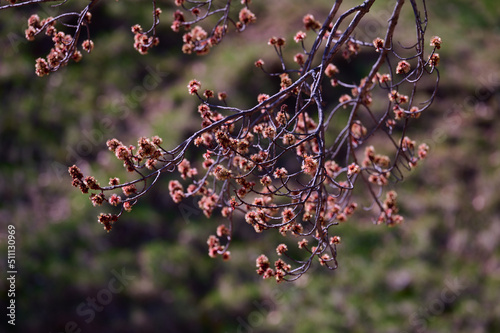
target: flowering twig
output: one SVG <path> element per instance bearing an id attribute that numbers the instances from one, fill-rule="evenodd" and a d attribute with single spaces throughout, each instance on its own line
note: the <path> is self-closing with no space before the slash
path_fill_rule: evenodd
<path id="1" fill-rule="evenodd" d="M 219 213 L 229 221 L 217 227 L 216 234 L 208 238 L 209 256 L 230 259 L 229 248 L 234 230 L 243 220 L 258 233 L 275 229 L 286 238 L 275 248 L 279 258 L 272 263 L 265 254 L 256 259 L 257 273 L 266 278 L 274 277 L 278 282 L 296 279 L 306 272 L 316 260 L 329 269 L 338 268 L 337 247 L 341 243 L 340 228 L 334 228 L 350 220 L 360 205 L 352 192 L 361 186 L 373 203 L 370 208 L 376 211 L 375 223 L 393 226 L 403 222 L 403 217 L 398 214 L 397 194 L 387 186 L 403 178 L 403 168 L 411 170 L 428 154 L 428 147 L 424 144 L 418 144 L 407 136 L 408 127 L 432 104 L 439 79 L 438 63 L 441 40 L 437 35 L 431 39 L 432 50 L 426 58 L 425 30 L 428 22 L 425 1 L 408 0 L 415 17 L 415 36 L 410 46 L 403 47 L 393 40 L 405 2 L 401 0 L 396 1 L 384 35 L 371 40 L 364 39 L 358 32 L 376 0 L 367 0 L 357 6 L 342 11 L 342 1 L 336 0 L 321 23 L 311 14 L 304 15 L 302 28 L 293 38 L 303 51 L 293 55 L 293 64 L 288 58 L 286 38 L 270 37 L 267 43 L 275 49 L 281 68 L 278 72 L 267 72 L 264 59 L 257 59 L 255 65 L 265 73 L 280 79 L 279 91 L 270 95 L 263 92 L 257 97 L 257 103 L 249 109 L 241 109 L 228 105 L 226 93 L 201 88 L 201 83 L 195 79 L 189 82 L 187 91 L 201 102 L 198 108 L 201 120 L 201 128 L 176 147 L 168 151 L 159 137 L 139 138 L 136 147 L 126 145 L 114 138 L 107 142 L 108 147 L 136 179 L 124 182 L 112 177 L 107 186 L 101 186 L 94 177 L 83 175 L 77 165 L 69 168 L 73 184 L 84 193 L 90 193 L 90 200 L 97 207 L 106 202 L 118 209 L 116 214 L 100 214 L 98 220 L 108 232 L 125 211 L 130 211 L 165 173 L 179 172 L 182 181 L 172 180 L 169 184 L 169 192 L 174 202 L 179 203 L 187 197 L 195 197 L 206 218 Z M 251 0 L 243 0 L 236 17 L 232 17 L 234 2 L 228 0 L 217 7 L 213 1 L 175 0 L 176 10 L 171 28 L 175 31 L 184 30 L 182 52 L 203 55 L 220 43 L 230 30 L 242 31 L 258 19 L 250 9 Z M 68 13 L 41 21 L 36 17 L 30 17 L 27 37 L 32 38 L 43 30 L 53 38 L 55 46 L 47 60 L 37 60 L 37 74 L 43 75 L 56 70 L 78 55 L 76 44 L 82 28 L 90 24 L 90 9 L 98 0 L 91 2 L 81 13 Z M 146 33 L 138 24 L 132 27 L 135 48 L 143 54 L 159 42 L 156 29 L 161 11 L 153 0 L 153 25 Z M 353 61 L 360 52 L 373 53 L 373 63 L 364 75 L 348 81 L 342 79 L 341 59 Z M 426 76 L 436 77 L 435 89 L 427 100 L 419 102 L 419 84 Z M 75 24 L 64 23 L 66 27 L 74 29 L 74 34 L 70 36 L 55 31 L 55 22 L 67 18 L 78 18 Z M 392 153 L 382 154 L 376 144 L 380 138 L 386 138 L 393 148 Z M 297 246 L 304 254 L 298 258 L 287 254 L 290 246 Z M 202 162 L 186 160 L 187 151 L 203 158 Z M 211 30 L 200 26 L 209 19 L 216 19 Z M 82 47 L 90 52 L 93 46 L 89 37 Z"/>

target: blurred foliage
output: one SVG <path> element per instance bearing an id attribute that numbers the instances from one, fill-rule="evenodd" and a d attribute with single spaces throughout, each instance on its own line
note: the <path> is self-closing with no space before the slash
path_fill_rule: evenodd
<path id="1" fill-rule="evenodd" d="M 256 235 L 244 222 L 240 225 L 232 247 L 232 260 L 227 263 L 207 257 L 206 240 L 220 222 L 219 216 L 207 220 L 191 201 L 176 207 L 168 196 L 166 178 L 107 235 L 96 221 L 97 212 L 87 199 L 71 187 L 66 167 L 76 162 L 104 183 L 112 175 L 126 176 L 120 165 L 106 149 L 105 140 L 114 137 L 132 145 L 139 136 L 161 135 L 171 147 L 199 126 L 195 100 L 187 95 L 186 83 L 195 76 L 208 88 L 229 92 L 229 102 L 244 107 L 253 104 L 259 92 L 274 92 L 276 84 L 252 66 L 258 57 L 273 67 L 273 51 L 265 44 L 271 35 L 291 36 L 302 27 L 303 1 L 255 2 L 259 23 L 242 34 L 234 34 L 205 58 L 180 54 L 181 36 L 170 31 L 169 20 L 174 7 L 162 4 L 164 19 L 160 26 L 161 45 L 143 57 L 133 50 L 130 28 L 134 23 L 149 24 L 150 6 L 133 0 L 101 4 L 93 14 L 92 35 L 96 48 L 80 62 L 42 79 L 34 75 L 34 59 L 47 53 L 50 46 L 42 37 L 29 44 L 23 38 L 24 22 L 33 10 L 0 11 L 0 95 L 2 105 L 0 115 L 0 223 L 3 236 L 8 223 L 17 226 L 17 324 L 22 332 L 64 332 L 73 321 L 82 332 L 485 332 L 500 332 L 498 293 L 500 286 L 500 150 L 499 88 L 500 84 L 499 8 L 494 0 L 476 1 L 428 2 L 429 17 L 428 37 L 439 34 L 445 43 L 440 51 L 442 80 L 437 101 L 413 126 L 411 136 L 432 146 L 430 157 L 398 187 L 406 224 L 394 229 L 372 225 L 368 214 L 340 227 L 339 270 L 331 272 L 316 266 L 297 282 L 277 285 L 272 281 L 262 281 L 254 272 L 254 259 L 281 235 Z M 105 304 L 90 317 L 88 298 L 104 300 Z M 309 10 L 320 18 L 331 2 L 324 0 Z M 378 1 L 372 15 L 374 21 L 383 17 L 388 6 Z M 412 21 L 402 23 L 399 39 L 411 29 Z M 6 279 L 0 281 L 1 300 L 6 299 Z M 376 24 L 366 27 L 367 34 L 377 33 Z M 1 252 L 6 253 L 4 237 Z"/>

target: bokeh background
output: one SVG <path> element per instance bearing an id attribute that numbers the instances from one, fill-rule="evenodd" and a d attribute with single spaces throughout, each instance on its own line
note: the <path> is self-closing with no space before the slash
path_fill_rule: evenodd
<path id="1" fill-rule="evenodd" d="M 452 332 L 500 332 L 500 116 L 500 11 L 496 1 L 428 1 L 429 21 L 427 36 L 439 35 L 444 41 L 440 54 L 441 83 L 435 104 L 411 127 L 410 136 L 431 146 L 429 158 L 397 186 L 405 224 L 395 228 L 373 225 L 369 218 L 354 219 L 337 230 L 343 241 L 339 249 L 340 268 L 333 272 L 316 267 L 296 282 L 280 284 L 262 280 L 255 273 L 255 259 L 262 251 L 272 252 L 278 235 L 257 236 L 244 226 L 231 248 L 233 259 L 227 263 L 207 257 L 206 240 L 220 222 L 220 217 L 205 219 L 192 201 L 176 206 L 168 196 L 168 176 L 107 234 L 95 219 L 100 210 L 92 207 L 87 198 L 71 187 L 66 167 L 76 163 L 103 182 L 111 176 L 127 178 L 119 163 L 106 149 L 105 140 L 115 137 L 131 145 L 141 136 L 160 135 L 172 147 L 199 126 L 195 100 L 187 94 L 186 83 L 195 76 L 207 87 L 228 92 L 233 103 L 240 106 L 251 105 L 260 91 L 274 91 L 274 84 L 252 65 L 260 57 L 272 66 L 274 52 L 265 44 L 273 34 L 290 38 L 301 28 L 302 15 L 312 13 L 321 20 L 331 1 L 308 2 L 286 0 L 267 2 L 253 1 L 258 23 L 243 34 L 233 34 L 205 58 L 181 54 L 181 37 L 170 30 L 172 2 L 159 3 L 165 14 L 159 29 L 161 45 L 143 57 L 133 50 L 130 28 L 135 23 L 150 25 L 150 5 L 137 1 L 102 2 L 93 13 L 92 36 L 96 49 L 79 62 L 41 79 L 34 75 L 34 59 L 47 54 L 51 44 L 43 37 L 29 43 L 23 39 L 27 16 L 37 11 L 42 18 L 59 10 L 48 7 L 0 11 L 0 234 L 2 271 L 6 271 L 6 225 L 15 224 L 18 274 L 16 284 L 17 326 L 20 332 Z M 388 3 L 377 2 L 364 29 L 372 38 L 382 34 L 380 20 L 388 12 Z M 411 12 L 406 11 L 398 36 L 401 40 L 412 31 Z M 8 286 L 3 274 L 0 283 L 3 315 Z M 80 3 L 69 3 L 66 8 L 79 9 Z M 2 315 L 1 326 L 8 329 L 6 316 Z"/>

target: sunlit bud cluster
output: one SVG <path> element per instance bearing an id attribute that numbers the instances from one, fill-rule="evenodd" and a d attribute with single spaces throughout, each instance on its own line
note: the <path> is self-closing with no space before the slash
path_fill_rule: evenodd
<path id="1" fill-rule="evenodd" d="M 321 23 L 315 19 L 313 15 L 312 14 L 308 14 L 303 17 L 303 23 L 306 30 L 316 30 L 320 28 L 321 28 Z"/>
<path id="2" fill-rule="evenodd" d="M 333 64 L 330 63 L 325 70 L 325 75 L 329 77 L 333 77 L 335 74 L 339 73 L 339 71 L 337 67 Z"/>
<path id="3" fill-rule="evenodd" d="M 403 60 L 401 61 L 399 61 L 396 69 L 396 73 L 399 74 L 405 74 L 409 72 L 411 68 L 411 66 L 408 61 Z"/>
<path id="4" fill-rule="evenodd" d="M 436 49 L 440 49 L 441 47 L 442 42 L 441 38 L 437 36 L 433 36 L 431 39 L 430 44 L 430 46 L 432 46 L 436 48 Z"/>
<path id="5" fill-rule="evenodd" d="M 82 44 L 82 48 L 89 53 L 93 50 L 94 46 L 94 44 L 92 40 L 84 40 Z"/>
<path id="6" fill-rule="evenodd" d="M 37 35 L 43 31 L 45 31 L 45 35 L 50 36 L 53 42 L 53 46 L 46 58 L 37 58 L 35 65 L 35 72 L 37 76 L 45 76 L 61 67 L 66 65 L 69 60 L 72 60 L 78 63 L 82 58 L 82 54 L 77 48 L 76 41 L 72 36 L 62 31 L 58 31 L 55 27 L 57 20 L 51 17 L 41 20 L 37 14 L 32 14 L 28 20 L 28 27 L 25 31 L 25 36 L 28 41 L 33 41 Z M 94 45 L 92 40 L 88 39 L 82 42 L 82 49 L 90 53 L 92 50 Z M 87 12 L 82 18 L 82 22 L 86 24 L 90 24 L 91 17 L 91 13 Z"/>
<path id="7" fill-rule="evenodd" d="M 246 7 L 245 7 L 241 9 L 239 13 L 239 20 L 242 24 L 247 25 L 256 21 L 256 16 Z"/>
<path id="8" fill-rule="evenodd" d="M 191 80 L 188 85 L 188 90 L 189 94 L 193 95 L 197 94 L 199 89 L 201 88 L 201 84 L 199 81 L 195 80 Z"/>
<path id="9" fill-rule="evenodd" d="M 440 57 L 438 53 L 432 53 L 434 54 L 430 55 L 428 61 L 430 66 L 433 67 L 437 67 L 439 63 Z"/>
<path id="10" fill-rule="evenodd" d="M 374 40 L 373 39 L 373 44 L 377 52 L 381 52 L 383 50 L 385 42 L 384 40 L 378 37 Z"/>
<path id="11" fill-rule="evenodd" d="M 297 43 L 299 43 L 303 41 L 306 37 L 307 36 L 305 32 L 301 31 L 299 31 L 299 33 L 298 31 L 294 37 L 294 41 Z"/>
<path id="12" fill-rule="evenodd" d="M 268 45 L 274 46 L 277 47 L 281 47 L 285 45 L 286 44 L 286 40 L 284 38 L 280 37 L 271 37 L 268 41 Z"/>

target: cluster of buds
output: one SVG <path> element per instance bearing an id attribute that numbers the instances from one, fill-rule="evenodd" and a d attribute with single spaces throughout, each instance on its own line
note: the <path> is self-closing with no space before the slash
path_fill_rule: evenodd
<path id="1" fill-rule="evenodd" d="M 308 14 L 303 17 L 303 23 L 306 30 L 316 30 L 321 28 L 321 23 L 315 19 L 313 15 L 312 14 Z"/>
<path id="2" fill-rule="evenodd" d="M 103 225 L 104 231 L 105 229 L 108 233 L 112 228 L 112 225 L 118 220 L 118 216 L 114 214 L 105 214 L 101 213 L 98 218 L 98 222 Z"/>
<path id="3" fill-rule="evenodd" d="M 439 63 L 439 53 L 434 52 L 433 51 L 431 55 L 429 55 L 429 61 L 428 59 L 429 65 L 429 66 L 433 67 L 437 67 L 437 66 Z M 434 47 L 434 50 L 439 50 L 441 47 L 441 45 L 443 42 L 439 36 L 435 36 L 431 38 L 431 41 L 430 46 Z"/>
<path id="4" fill-rule="evenodd" d="M 169 189 L 170 195 L 175 203 L 180 203 L 184 197 L 184 192 L 182 184 L 179 181 L 173 180 L 169 182 Z"/>
<path id="5" fill-rule="evenodd" d="M 217 206 L 220 206 L 219 197 L 217 194 L 212 192 L 212 190 L 208 190 L 204 188 L 199 192 L 202 196 L 198 203 L 199 206 L 202 211 L 207 218 L 211 217 L 212 214 L 214 210 Z"/>
<path id="6" fill-rule="evenodd" d="M 406 74 L 411 70 L 411 66 L 409 62 L 405 60 L 400 60 L 402 61 L 399 61 L 396 69 L 396 73 L 399 74 Z"/>
<path id="7" fill-rule="evenodd" d="M 399 210 L 397 206 L 397 200 L 396 202 L 397 194 L 395 191 L 390 191 L 386 193 L 386 198 L 383 203 L 383 209 L 378 218 L 376 222 L 377 224 L 381 224 L 385 223 L 389 226 L 394 226 L 403 223 L 404 219 L 401 215 L 397 214 Z"/>
<path id="8" fill-rule="evenodd" d="M 160 145 L 162 143 L 162 139 L 156 135 L 150 139 L 143 137 L 139 138 L 138 143 L 138 149 L 131 145 L 128 147 L 124 146 L 119 140 L 115 139 L 108 140 L 107 143 L 108 149 L 114 153 L 117 159 L 123 161 L 124 167 L 130 172 L 136 171 L 136 165 L 144 161 L 147 168 L 151 170 L 155 170 L 157 164 L 165 161 L 163 158 L 164 152 Z"/>
<path id="9" fill-rule="evenodd" d="M 273 269 L 269 260 L 267 256 L 261 254 L 256 260 L 257 273 L 265 279 L 269 278 L 274 277 L 278 283 L 284 281 L 284 278 L 287 272 L 290 271 L 291 267 L 290 265 L 286 263 L 281 259 L 276 260 L 274 264 L 274 269 Z"/>
<path id="10" fill-rule="evenodd" d="M 385 41 L 382 39 L 378 37 L 377 38 L 373 40 L 373 44 L 375 48 L 376 52 L 381 52 L 384 48 Z"/>
<path id="11" fill-rule="evenodd" d="M 358 43 L 357 42 L 350 39 L 349 39 L 345 45 L 342 55 L 344 59 L 348 60 L 355 56 L 359 53 L 360 49 L 360 47 Z"/>
<path id="12" fill-rule="evenodd" d="M 155 46 L 159 45 L 159 39 L 156 35 L 156 26 L 160 22 L 159 18 L 162 11 L 161 9 L 155 6 L 153 12 L 154 16 L 153 23 L 153 27 L 147 32 L 143 32 L 142 28 L 139 24 L 135 24 L 131 29 L 132 33 L 134 33 L 134 47 L 139 53 L 143 55 L 148 53 L 149 49 Z M 152 36 L 147 36 L 151 30 L 152 32 Z"/>
<path id="13" fill-rule="evenodd" d="M 76 63 L 82 59 L 82 54 L 76 47 L 76 40 L 70 35 L 62 31 L 58 31 L 55 27 L 57 21 L 55 18 L 51 17 L 41 20 L 39 16 L 35 14 L 28 19 L 28 27 L 25 31 L 25 36 L 28 41 L 33 41 L 40 32 L 44 31 L 47 36 L 51 37 L 54 44 L 46 58 L 37 58 L 35 66 L 35 71 L 38 76 L 43 76 L 47 75 L 52 71 L 56 70 L 60 67 L 66 65 L 69 60 L 74 60 Z M 93 48 L 93 42 L 90 40 L 85 40 L 82 44 L 82 49 L 88 52 L 91 52 Z M 82 24 L 89 25 L 92 17 L 90 12 L 86 12 Z"/>
<path id="14" fill-rule="evenodd" d="M 433 67 L 437 67 L 439 63 L 440 57 L 438 53 L 433 53 L 433 54 L 429 56 L 428 63 L 429 61 L 429 66 Z"/>
<path id="15" fill-rule="evenodd" d="M 101 206 L 104 202 L 116 207 L 121 207 L 120 214 L 100 214 L 98 220 L 108 232 L 111 230 L 111 226 L 121 215 L 123 211 L 130 212 L 137 199 L 146 189 L 139 190 L 136 185 L 136 182 L 121 184 L 118 178 L 110 178 L 109 182 L 109 186 L 101 186 L 94 177 L 90 176 L 85 177 L 77 166 L 73 165 L 67 170 L 72 178 L 72 185 L 80 189 L 82 193 L 89 193 L 91 190 L 99 192 L 90 194 L 89 198 L 94 206 Z M 118 139 L 112 139 L 107 141 L 107 146 L 124 165 L 128 172 L 137 172 L 138 169 L 145 167 L 152 170 L 158 170 L 156 166 L 168 162 L 164 157 L 164 152 L 160 145 L 163 141 L 159 136 L 155 136 L 150 139 L 143 137 L 139 138 L 138 143 L 138 148 L 131 146 L 126 147 Z M 178 182 L 169 185 L 172 197 L 179 203 L 184 196 L 182 185 Z M 116 193 L 105 194 L 106 191 L 111 191 L 116 189 L 121 190 L 125 197 L 123 198 Z M 188 169 L 187 174 L 192 174 L 194 171 Z"/>
<path id="16" fill-rule="evenodd" d="M 230 251 L 226 251 L 224 247 L 220 243 L 219 238 L 214 235 L 210 235 L 207 241 L 208 249 L 209 247 L 208 253 L 211 258 L 215 258 L 219 255 L 221 255 L 223 260 L 228 261 L 226 260 L 230 260 Z"/>
<path id="17" fill-rule="evenodd" d="M 159 45 L 159 38 L 155 36 L 148 36 L 148 34 L 143 32 L 142 28 L 139 24 L 135 24 L 137 25 L 132 26 L 131 30 L 134 34 L 134 47 L 139 53 L 143 55 L 148 53 L 149 49 L 155 46 Z"/>
<path id="18" fill-rule="evenodd" d="M 239 20 L 236 24 L 237 29 L 241 29 L 247 25 L 256 22 L 256 18 L 255 14 L 250 11 L 248 7 L 245 7 L 240 10 L 239 15 Z"/>
<path id="19" fill-rule="evenodd" d="M 69 167 L 68 171 L 70 175 L 72 178 L 72 186 L 76 187 L 80 189 L 82 193 L 86 194 L 89 190 L 89 187 L 83 178 L 84 176 L 76 165 L 72 165 L 74 166 Z"/>
<path id="20" fill-rule="evenodd" d="M 227 24 L 219 24 L 214 27 L 209 34 L 202 26 L 195 24 L 205 17 L 215 14 L 217 12 L 207 12 L 202 14 L 199 6 L 195 6 L 190 9 L 190 13 L 195 19 L 187 21 L 185 15 L 181 10 L 176 10 L 173 15 L 174 19 L 171 27 L 174 32 L 179 32 L 182 26 L 186 31 L 183 36 L 183 42 L 182 51 L 187 54 L 195 53 L 199 55 L 203 55 L 209 53 L 210 49 L 221 42 L 228 30 Z M 229 11 L 218 11 L 224 13 L 225 17 L 218 22 L 233 22 L 236 30 L 240 31 L 244 30 L 246 26 L 256 22 L 256 16 L 248 7 L 250 1 L 243 2 L 244 7 L 240 9 L 238 16 L 238 20 L 233 20 L 227 17 Z M 176 5 L 187 10 L 183 1 L 176 1 Z M 230 1 L 226 6 L 230 7 Z"/>
<path id="21" fill-rule="evenodd" d="M 280 37 L 276 37 L 272 36 L 268 41 L 268 45 L 274 46 L 279 48 L 285 46 L 286 42 L 285 38 Z"/>
<path id="22" fill-rule="evenodd" d="M 79 168 L 75 165 L 68 168 L 68 172 L 72 178 L 72 185 L 80 189 L 84 194 L 89 193 L 89 190 L 101 191 L 98 193 L 90 193 L 90 200 L 94 206 L 101 206 L 107 199 L 103 191 L 104 189 L 99 184 L 94 177 L 90 176 L 85 177 Z M 97 221 L 103 225 L 105 230 L 109 232 L 111 230 L 112 226 L 118 219 L 118 215 L 114 214 L 100 214 Z M 109 198 L 109 203 L 116 205 L 121 202 L 121 198 L 114 194 Z"/>
<path id="23" fill-rule="evenodd" d="M 174 20 L 172 26 L 171 24 L 171 28 L 174 32 L 178 32 L 180 31 L 180 27 L 183 26 L 189 28 L 189 25 L 187 25 L 186 26 L 185 21 L 186 23 L 184 15 L 181 10 L 176 10 L 174 14 Z M 179 6 L 183 5 L 181 4 L 183 3 L 178 2 L 179 4 L 175 3 Z"/>

